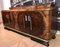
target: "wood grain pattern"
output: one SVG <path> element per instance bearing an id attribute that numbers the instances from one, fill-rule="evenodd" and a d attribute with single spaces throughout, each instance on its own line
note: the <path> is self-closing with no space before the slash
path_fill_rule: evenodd
<path id="1" fill-rule="evenodd" d="M 57 23 L 55 24 L 54 25 L 52 24 L 53 25 L 51 29 L 51 18 L 55 17 L 56 20 L 56 17 L 54 15 L 51 14 L 49 17 L 49 11 L 39 11 L 39 12 L 36 12 L 36 11 L 2 11 L 3 21 L 4 22 L 4 25 L 8 26 L 7 26 L 21 31 L 43 39 L 42 38 L 46 40 L 50 39 L 51 33 L 50 31 L 52 28 L 55 28 L 54 25 L 56 26 L 56 28 L 58 27 L 56 25 L 57 25 Z M 31 17 L 31 21 L 27 21 L 25 22 L 25 20 L 24 20 L 24 16 L 30 16 Z M 52 11 L 50 13 L 52 13 Z M 52 17 L 50 17 L 51 15 Z M 30 24 L 30 22 L 32 23 Z M 52 22 L 53 24 L 54 22 Z M 26 22 L 28 22 L 26 23 Z M 9 23 L 11 23 L 9 24 Z M 28 25 L 26 26 L 26 25 Z M 32 28 L 32 29 L 31 29 Z"/>

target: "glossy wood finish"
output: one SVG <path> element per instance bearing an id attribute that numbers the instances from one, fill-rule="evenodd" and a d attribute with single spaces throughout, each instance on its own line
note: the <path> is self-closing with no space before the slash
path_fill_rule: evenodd
<path id="1" fill-rule="evenodd" d="M 55 29 L 53 30 L 57 29 L 57 23 L 56 22 L 57 18 L 56 20 L 57 16 L 56 11 L 52 10 L 47 10 L 33 11 L 23 11 L 13 10 L 10 10 L 6 11 L 2 11 L 2 15 L 4 26 L 8 26 L 9 27 L 20 31 L 31 35 L 36 37 L 41 38 L 45 40 L 49 40 L 50 39 L 52 35 L 50 34 L 54 33 L 50 31 L 53 29 Z M 55 12 L 55 16 L 54 14 Z M 55 30 L 54 32 L 56 32 Z M 53 19 L 54 19 L 54 20 L 53 21 Z M 55 21 L 55 22 L 54 23 L 54 21 Z M 56 24 L 55 25 L 55 23 L 56 23 Z"/>

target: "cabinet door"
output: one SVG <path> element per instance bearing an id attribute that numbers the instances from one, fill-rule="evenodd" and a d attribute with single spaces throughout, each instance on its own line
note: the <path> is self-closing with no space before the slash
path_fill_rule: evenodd
<path id="1" fill-rule="evenodd" d="M 20 12 L 17 19 L 19 30 L 23 31 L 24 32 L 30 34 L 31 29 L 32 27 L 31 28 L 32 22 L 31 24 L 32 19 L 31 21 L 31 14 L 30 16 L 29 12 Z"/>
<path id="2" fill-rule="evenodd" d="M 31 13 L 32 23 L 32 29 L 31 34 L 38 37 L 41 37 L 41 34 L 42 36 L 45 29 L 45 25 L 44 22 L 43 17 L 39 12 L 33 12 Z"/>
<path id="3" fill-rule="evenodd" d="M 17 19 L 17 22 L 19 30 L 22 30 L 20 31 L 24 30 L 24 21 L 23 16 L 24 18 L 24 13 L 23 12 L 19 12 Z"/>
<path id="4" fill-rule="evenodd" d="M 10 12 L 4 11 L 2 11 L 2 15 L 3 23 L 4 25 L 9 26 L 11 23 Z"/>
<path id="5" fill-rule="evenodd" d="M 23 12 L 21 13 L 20 11 L 20 13 L 17 19 L 18 19 L 17 22 L 18 20 L 18 24 L 19 28 L 21 31 L 29 34 L 37 37 L 41 37 L 41 34 L 42 36 L 45 29 L 45 24 L 44 23 L 43 16 L 38 12 L 31 11 L 29 12 Z"/>

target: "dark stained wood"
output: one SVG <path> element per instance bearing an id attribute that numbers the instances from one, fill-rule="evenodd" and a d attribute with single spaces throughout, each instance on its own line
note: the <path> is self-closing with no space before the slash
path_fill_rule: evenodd
<path id="1" fill-rule="evenodd" d="M 42 10 L 42 11 L 16 11 L 16 10 L 13 10 L 13 11 L 2 11 L 3 23 L 4 23 L 4 25 L 8 26 L 9 27 L 13 28 L 13 29 L 16 29 L 20 31 L 24 32 L 28 34 L 33 35 L 33 36 L 39 37 L 39 38 L 42 38 L 46 40 L 50 39 L 50 36 L 51 36 L 51 30 L 57 29 L 57 24 L 56 22 L 54 19 L 58 20 L 56 19 L 57 17 L 56 17 L 57 15 L 56 15 L 56 11 L 53 10 L 50 11 L 50 10 L 49 11 L 48 10 Z M 27 22 L 25 18 L 25 16 L 30 17 L 30 19 L 27 18 Z M 54 12 L 55 12 L 55 15 L 54 15 Z M 30 21 L 29 21 L 30 20 Z M 51 23 L 52 22 L 52 23 Z"/>

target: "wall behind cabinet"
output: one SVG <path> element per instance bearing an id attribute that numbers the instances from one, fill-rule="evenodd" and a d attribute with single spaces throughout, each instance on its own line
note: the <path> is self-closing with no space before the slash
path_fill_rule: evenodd
<path id="1" fill-rule="evenodd" d="M 11 5 L 10 4 L 10 0 L 3 0 L 4 10 L 9 10 L 9 8 Z"/>

